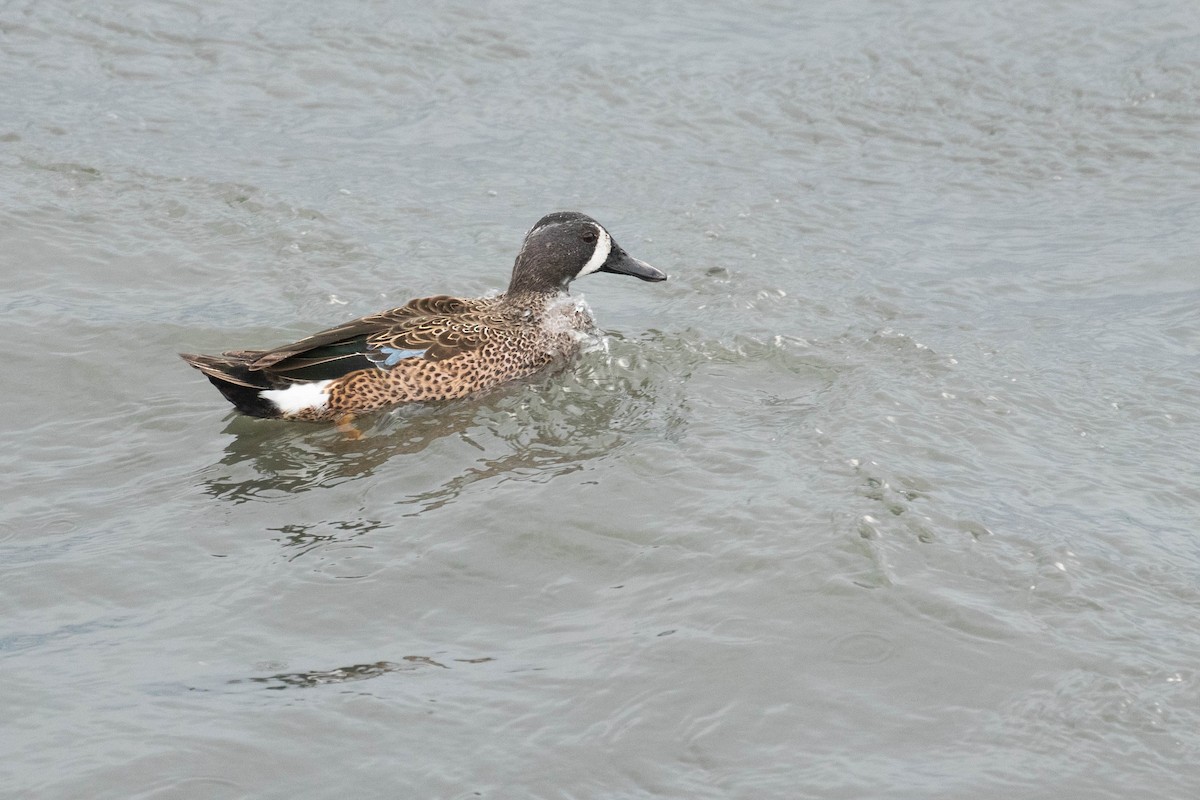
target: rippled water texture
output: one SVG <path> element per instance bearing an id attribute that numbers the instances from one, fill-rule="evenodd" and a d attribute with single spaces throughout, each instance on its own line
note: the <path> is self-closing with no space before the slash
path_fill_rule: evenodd
<path id="1" fill-rule="evenodd" d="M 640 3 L 32 3 L 0 8 L 5 103 L 0 119 L 0 341 L 4 355 L 0 458 L 0 796 L 18 798 L 1194 798 L 1200 790 L 1200 432 L 1200 7 L 1194 2 L 752 2 L 680 6 Z M 665 285 L 600 274 L 578 282 L 606 335 L 571 369 L 476 399 L 370 417 L 356 441 L 328 427 L 240 419 L 175 353 L 271 345 L 428 293 L 477 295 L 503 287 L 522 234 L 540 215 L 564 207 L 594 214 L 629 252 L 669 271 Z"/>

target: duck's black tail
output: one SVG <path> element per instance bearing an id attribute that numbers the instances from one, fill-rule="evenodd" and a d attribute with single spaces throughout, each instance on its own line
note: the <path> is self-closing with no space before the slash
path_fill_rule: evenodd
<path id="1" fill-rule="evenodd" d="M 201 371 L 237 410 L 247 415 L 264 418 L 277 418 L 281 416 L 280 408 L 260 395 L 263 391 L 272 388 L 266 375 L 260 370 L 250 368 L 249 364 L 259 354 L 250 352 L 243 353 L 231 352 L 216 356 L 197 354 L 179 354 L 188 364 Z"/>

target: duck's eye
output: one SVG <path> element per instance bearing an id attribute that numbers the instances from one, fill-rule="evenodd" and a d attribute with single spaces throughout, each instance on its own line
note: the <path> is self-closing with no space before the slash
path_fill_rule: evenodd
<path id="1" fill-rule="evenodd" d="M 597 240 L 598 236 L 597 232 L 593 229 L 586 229 L 581 235 L 582 240 L 588 243 L 593 243 Z"/>

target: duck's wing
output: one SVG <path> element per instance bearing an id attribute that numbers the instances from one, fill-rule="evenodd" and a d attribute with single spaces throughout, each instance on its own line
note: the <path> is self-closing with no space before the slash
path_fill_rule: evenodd
<path id="1" fill-rule="evenodd" d="M 487 323 L 487 310 L 493 304 L 487 300 L 467 300 L 445 296 L 416 299 L 401 307 L 362 318 L 268 351 L 236 354 L 247 358 L 246 367 L 270 377 L 271 383 L 322 380 L 339 377 L 353 371 L 370 368 L 390 369 L 406 359 L 442 360 L 481 347 L 492 330 Z"/>

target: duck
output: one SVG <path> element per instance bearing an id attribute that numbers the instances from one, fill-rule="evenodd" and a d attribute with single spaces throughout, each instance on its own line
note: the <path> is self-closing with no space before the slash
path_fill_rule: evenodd
<path id="1" fill-rule="evenodd" d="M 239 412 L 254 417 L 345 424 L 361 414 L 398 405 L 455 399 L 478 394 L 535 374 L 575 356 L 595 325 L 588 308 L 569 297 L 568 287 L 576 279 L 598 272 L 626 275 L 650 282 L 666 281 L 668 274 L 628 254 L 601 224 L 582 212 L 560 211 L 544 215 L 526 234 L 514 263 L 506 291 L 477 299 L 439 295 L 414 299 L 400 307 L 363 317 L 269 350 L 230 350 L 217 355 L 180 353 L 183 360 L 203 374 Z"/>

